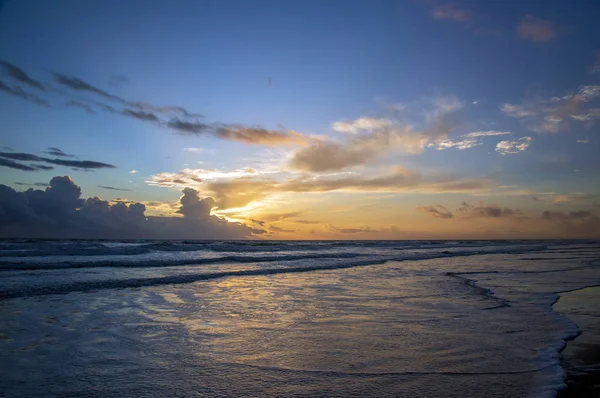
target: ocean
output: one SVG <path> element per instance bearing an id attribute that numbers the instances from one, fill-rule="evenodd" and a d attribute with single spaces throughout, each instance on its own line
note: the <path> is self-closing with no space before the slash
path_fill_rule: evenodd
<path id="1" fill-rule="evenodd" d="M 600 285 L 600 242 L 591 241 L 170 241 L 12 240 L 0 242 L 0 395 L 8 397 L 57 396 L 356 397 L 552 397 L 565 388 L 566 370 L 560 354 L 567 342 L 580 334 L 576 318 L 552 308 L 562 293 Z"/>

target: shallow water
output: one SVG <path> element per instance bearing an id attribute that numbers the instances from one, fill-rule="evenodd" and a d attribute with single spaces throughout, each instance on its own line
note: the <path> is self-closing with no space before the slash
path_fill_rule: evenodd
<path id="1" fill-rule="evenodd" d="M 551 310 L 559 292 L 600 284 L 600 245 L 593 242 L 545 242 L 513 241 L 477 242 L 65 242 L 4 242 L 0 247 L 0 315 L 8 321 L 0 324 L 0 386 L 7 396 L 51 395 L 214 396 L 493 396 L 553 396 L 564 386 L 559 354 L 565 339 L 578 333 L 573 321 Z"/>
<path id="2" fill-rule="evenodd" d="M 577 324 L 581 334 L 567 344 L 566 348 L 561 352 L 561 366 L 567 371 L 569 388 L 562 393 L 560 397 L 600 397 L 600 287 L 591 287 L 562 294 L 560 299 L 554 306 L 554 310 L 567 316 Z"/>

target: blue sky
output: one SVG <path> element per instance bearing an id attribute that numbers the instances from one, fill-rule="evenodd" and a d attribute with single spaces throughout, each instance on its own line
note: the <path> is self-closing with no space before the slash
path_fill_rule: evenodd
<path id="1" fill-rule="evenodd" d="M 55 169 L 28 171 L 0 166 L 0 182 L 20 191 L 37 182 L 48 182 L 55 175 L 69 175 L 82 189 L 83 197 L 124 198 L 146 204 L 146 214 L 172 216 L 182 188 L 189 187 L 217 201 L 213 214 L 247 224 L 261 217 L 277 221 L 261 224 L 270 238 L 403 238 L 410 235 L 440 237 L 477 234 L 484 222 L 496 223 L 503 236 L 528 237 L 546 233 L 534 227 L 543 212 L 558 236 L 598 234 L 598 196 L 600 93 L 600 33 L 595 25 L 600 16 L 600 5 L 593 2 L 574 2 L 312 1 L 54 1 L 7 0 L 0 7 L 0 81 L 12 90 L 17 86 L 48 103 L 45 107 L 0 89 L 0 128 L 4 152 L 40 154 L 53 146 L 80 159 L 105 163 L 115 168 L 83 169 L 51 163 Z M 304 213 L 321 222 L 321 227 L 273 217 L 288 212 Z M 9 66 L 15 67 L 42 84 L 44 91 L 16 79 Z M 358 218 L 357 208 L 391 202 L 392 214 L 380 209 Z M 169 124 L 175 120 L 212 126 L 192 133 Z M 169 111 L 157 111 L 158 106 L 177 106 L 203 116 L 188 116 Z M 84 83 L 98 91 L 61 83 L 56 73 Z M 340 195 L 348 206 L 334 218 L 323 209 L 339 205 Z M 517 211 L 506 215 L 484 217 L 491 206 Z M 122 113 L 127 109 L 160 118 L 143 120 Z M 438 188 L 438 184 L 469 181 L 468 188 Z M 382 184 L 371 181 L 390 174 L 398 177 Z M 451 216 L 439 217 L 436 205 L 445 208 Z M 401 235 L 393 235 L 391 226 L 403 226 Z M 586 217 L 569 216 L 576 211 L 586 211 Z M 462 202 L 480 210 L 464 210 Z M 309 181 L 323 180 L 323 184 L 305 185 Z M 304 181 L 289 188 L 289 181 Z M 358 231 L 343 235 L 342 229 Z"/>

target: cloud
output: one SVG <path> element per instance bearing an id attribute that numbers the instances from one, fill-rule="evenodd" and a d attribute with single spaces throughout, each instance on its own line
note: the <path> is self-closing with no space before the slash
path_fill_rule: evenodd
<path id="1" fill-rule="evenodd" d="M 204 115 L 197 113 L 191 112 L 183 107 L 179 106 L 158 106 L 151 104 L 143 102 L 132 102 L 129 104 L 141 110 L 161 113 L 166 114 L 181 114 L 186 117 L 201 117 Z"/>
<path id="2" fill-rule="evenodd" d="M 41 162 L 56 165 L 76 168 L 88 170 L 108 168 L 115 168 L 115 166 L 113 165 L 100 162 L 85 160 L 75 160 L 53 159 L 48 158 L 26 153 L 8 152 L 0 152 L 0 158 L 22 161 L 26 161 Z M 29 168 L 29 166 L 23 166 L 27 168 L 19 168 L 22 170 L 29 171 L 33 171 L 37 169 L 51 170 L 53 168 L 46 166 L 34 166 L 37 168 Z M 13 163 L 12 167 L 9 163 L 3 162 L 0 166 L 16 168 Z M 59 150 L 63 154 L 59 156 L 65 156 L 66 154 Z M 59 149 L 57 148 L 49 148 L 52 149 Z"/>
<path id="3" fill-rule="evenodd" d="M 558 205 L 569 204 L 577 202 L 584 201 L 596 198 L 596 195 L 580 193 L 568 194 L 557 194 L 552 193 L 548 194 L 544 194 L 536 195 L 531 198 L 536 201 Z"/>
<path id="4" fill-rule="evenodd" d="M 275 232 L 290 233 L 294 233 L 295 231 L 296 230 L 285 229 L 275 226 L 271 226 L 270 225 L 269 230 Z"/>
<path id="5" fill-rule="evenodd" d="M 526 15 L 518 25 L 517 30 L 518 35 L 527 40 L 538 42 L 545 42 L 553 39 L 556 37 L 557 31 L 555 24 L 549 21 L 529 15 Z"/>
<path id="6" fill-rule="evenodd" d="M 426 134 L 413 131 L 411 126 L 399 124 L 383 128 L 376 128 L 372 131 L 352 137 L 349 141 L 341 143 L 317 140 L 313 140 L 310 145 L 295 152 L 287 164 L 293 170 L 308 172 L 315 172 L 338 171 L 349 167 L 360 166 L 382 157 L 392 150 L 396 150 L 408 153 L 421 153 L 431 137 Z"/>
<path id="7" fill-rule="evenodd" d="M 292 144 L 293 145 L 304 145 L 307 141 L 307 137 L 294 131 L 281 132 L 281 131 L 268 130 L 260 128 L 251 128 L 240 126 L 218 126 L 214 132 L 214 135 L 219 138 L 251 144 L 257 144 L 271 146 Z"/>
<path id="8" fill-rule="evenodd" d="M 379 118 L 381 119 L 373 118 L 363 117 L 352 121 L 344 122 L 339 122 L 333 123 L 332 128 L 336 131 L 342 133 L 353 134 L 357 134 L 361 132 L 370 131 L 390 127 L 393 121 L 386 119 Z"/>
<path id="9" fill-rule="evenodd" d="M 463 192 L 475 192 L 487 190 L 491 187 L 491 181 L 484 179 L 462 179 L 447 175 L 437 175 L 427 176 L 402 170 L 393 173 L 376 177 L 367 177 L 355 175 L 341 177 L 337 176 L 321 178 L 316 178 L 312 176 L 302 176 L 279 182 L 274 180 L 243 178 L 225 181 L 208 182 L 202 185 L 215 199 L 219 208 L 242 207 L 254 201 L 261 200 L 274 193 L 287 193 L 294 192 L 298 193 L 343 191 L 348 192 L 413 192 L 420 193 Z"/>
<path id="10" fill-rule="evenodd" d="M 490 131 L 477 131 L 460 136 L 458 139 L 453 140 L 449 139 L 443 140 L 439 140 L 428 144 L 428 147 L 434 147 L 439 150 L 454 148 L 461 150 L 469 149 L 483 144 L 482 138 L 491 136 L 495 136 L 508 135 L 512 132 Z"/>
<path id="11" fill-rule="evenodd" d="M 203 115 L 197 113 L 191 112 L 180 106 L 159 106 L 144 102 L 136 101 L 130 101 L 101 89 L 78 78 L 59 73 L 54 73 L 55 78 L 58 83 L 73 90 L 78 91 L 89 92 L 120 103 L 127 106 L 138 109 L 137 110 L 127 109 L 115 112 L 144 121 L 149 121 L 156 122 L 160 119 L 152 112 L 155 112 L 172 115 L 180 114 L 186 117 L 199 117 Z M 114 108 L 104 104 L 104 109 L 108 111 L 114 111 Z M 120 79 L 119 85 L 123 83 L 123 75 Z M 114 85 L 114 79 L 111 79 L 112 85 Z"/>
<path id="12" fill-rule="evenodd" d="M 226 179 L 245 178 L 255 176 L 261 176 L 263 173 L 251 168 L 244 168 L 232 171 L 221 171 L 214 169 L 194 169 L 186 168 L 177 173 L 164 172 L 151 176 L 146 182 L 153 186 L 174 187 L 184 187 L 195 186 L 204 182 L 209 181 Z"/>
<path id="13" fill-rule="evenodd" d="M 527 117 L 536 115 L 536 112 L 524 106 L 505 103 L 500 106 L 501 111 L 508 115 L 512 117 L 519 118 Z"/>
<path id="14" fill-rule="evenodd" d="M 46 90 L 45 86 L 40 82 L 32 78 L 28 75 L 20 68 L 6 61 L 0 60 L 0 70 L 3 70 L 6 74 L 6 75 L 20 83 L 44 91 Z"/>
<path id="15" fill-rule="evenodd" d="M 143 121 L 158 122 L 161 120 L 155 115 L 153 113 L 141 111 L 136 111 L 129 109 L 126 108 L 121 111 L 122 114 L 126 116 L 138 119 Z"/>
<path id="16" fill-rule="evenodd" d="M 522 213 L 517 209 L 513 209 L 506 207 L 503 208 L 494 204 L 487 204 L 480 202 L 478 206 L 471 205 L 466 202 L 462 202 L 461 207 L 457 210 L 463 218 L 512 218 L 516 217 L 523 218 Z"/>
<path id="17" fill-rule="evenodd" d="M 522 137 L 516 140 L 508 141 L 500 141 L 496 146 L 496 152 L 500 153 L 501 155 L 514 154 L 524 151 L 529 147 L 532 141 L 532 137 Z"/>
<path id="18" fill-rule="evenodd" d="M 131 191 L 130 189 L 118 188 L 109 186 L 97 185 L 97 187 L 104 189 L 118 191 Z"/>
<path id="19" fill-rule="evenodd" d="M 576 210 L 578 211 L 563 212 L 544 211 L 541 216 L 541 220 L 551 223 L 564 234 L 574 238 L 583 238 L 594 237 L 596 238 L 600 236 L 600 218 L 590 210 Z"/>
<path id="20" fill-rule="evenodd" d="M 79 101 L 71 100 L 65 103 L 66 108 L 67 107 L 73 107 L 82 109 L 88 113 L 92 114 L 96 114 L 96 113 L 90 105 Z"/>
<path id="21" fill-rule="evenodd" d="M 81 189 L 68 176 L 52 178 L 48 187 L 44 190 L 29 189 L 23 192 L 18 192 L 7 186 L 0 184 L 0 237 L 62 238 L 106 238 L 117 239 L 132 238 L 185 239 L 242 239 L 266 232 L 261 229 L 250 228 L 240 223 L 232 223 L 210 214 L 214 201 L 210 198 L 200 198 L 196 190 L 185 189 L 180 200 L 179 211 L 184 217 L 145 217 L 146 208 L 144 204 L 119 201 L 113 204 L 97 197 L 85 199 L 81 199 Z"/>
<path id="22" fill-rule="evenodd" d="M 77 160 L 68 160 L 56 159 L 40 158 L 45 162 L 61 166 L 73 167 L 76 168 L 89 170 L 93 169 L 114 168 L 116 167 L 113 165 L 100 162 L 84 160 L 81 161 Z"/>
<path id="23" fill-rule="evenodd" d="M 74 158 L 77 156 L 64 153 L 62 150 L 56 147 L 49 147 L 45 153 L 47 153 L 54 156 L 61 157 Z"/>
<path id="24" fill-rule="evenodd" d="M 197 153 L 203 152 L 204 150 L 203 148 L 191 147 L 187 147 L 189 148 L 184 148 L 185 153 L 186 152 Z"/>
<path id="25" fill-rule="evenodd" d="M 16 86 L 10 87 L 1 81 L 0 82 L 0 90 L 8 93 L 12 95 L 41 106 L 49 106 L 48 102 L 33 94 L 25 92 L 21 87 Z"/>
<path id="26" fill-rule="evenodd" d="M 42 187 L 46 187 L 51 186 L 47 183 L 43 183 L 39 182 L 33 183 L 15 182 L 14 183 L 15 185 L 22 186 L 27 186 Z"/>
<path id="27" fill-rule="evenodd" d="M 291 218 L 295 218 L 300 216 L 305 213 L 298 211 L 294 212 L 291 212 L 275 214 L 268 214 L 261 216 L 262 219 L 267 222 L 273 222 L 282 221 Z"/>
<path id="28" fill-rule="evenodd" d="M 108 99 L 114 100 L 124 104 L 128 104 L 128 102 L 120 97 L 111 94 L 77 78 L 60 73 L 54 73 L 55 78 L 56 82 L 64 86 L 76 91 L 81 91 L 93 93 L 99 95 Z"/>
<path id="29" fill-rule="evenodd" d="M 450 20 L 456 22 L 468 24 L 473 21 L 473 14 L 469 11 L 465 9 L 454 3 L 448 4 L 435 6 L 432 11 L 432 15 L 434 19 L 439 20 Z"/>
<path id="30" fill-rule="evenodd" d="M 44 170 L 49 171 L 47 170 L 52 170 L 55 168 L 51 166 L 41 165 L 35 165 L 33 166 L 40 170 Z"/>
<path id="31" fill-rule="evenodd" d="M 575 91 L 562 96 L 557 96 L 546 99 L 540 99 L 538 98 L 523 105 L 505 104 L 500 105 L 500 109 L 509 116 L 516 118 L 527 124 L 530 130 L 540 133 L 556 133 L 565 130 L 569 130 L 570 121 L 587 122 L 600 118 L 600 108 L 594 105 L 596 100 L 600 97 L 600 85 L 585 85 L 580 87 Z"/>
<path id="32" fill-rule="evenodd" d="M 87 102 L 78 98 L 66 102 L 65 106 L 79 108 L 89 113 L 95 113 L 94 109 L 98 109 L 108 112 L 163 126 L 171 129 L 182 135 L 209 135 L 219 139 L 241 142 L 247 144 L 272 146 L 285 145 L 305 145 L 309 140 L 307 136 L 291 130 L 285 131 L 271 130 L 258 127 L 251 127 L 238 124 L 226 124 L 215 122 L 210 124 L 188 119 L 202 117 L 199 113 L 189 111 L 185 108 L 180 106 L 161 106 L 139 101 L 129 101 L 73 76 L 55 72 L 54 77 L 57 83 L 74 91 L 95 94 L 107 100 L 117 102 L 125 107 L 120 109 L 107 103 L 92 101 Z M 48 106 L 47 101 L 33 94 L 25 92 L 20 86 L 11 87 L 0 81 L 0 90 L 39 105 Z M 16 66 L 3 62 L 0 66 L 9 71 L 9 75 L 25 84 L 40 88 L 45 88 L 42 84 L 32 79 Z M 54 90 L 60 94 L 66 96 L 70 94 L 59 90 Z M 167 115 L 171 119 L 163 120 L 160 115 Z"/>
<path id="33" fill-rule="evenodd" d="M 310 172 L 320 172 L 336 170 L 341 170 L 349 167 L 361 165 L 370 161 L 382 154 L 378 150 L 381 145 L 371 145 L 367 142 L 360 143 L 356 142 L 346 145 L 328 142 L 316 141 L 309 146 L 295 153 L 289 163 L 289 167 L 294 170 Z"/>
<path id="34" fill-rule="evenodd" d="M 167 122 L 167 126 L 175 130 L 179 133 L 183 135 L 201 135 L 209 133 L 213 129 L 210 125 L 203 123 L 197 122 L 193 122 L 181 120 L 177 118 L 174 118 Z"/>
<path id="35" fill-rule="evenodd" d="M 382 118 L 377 119 L 364 117 L 349 121 L 334 123 L 333 128 L 340 132 L 348 133 L 344 141 L 340 142 L 319 139 L 310 141 L 309 145 L 296 151 L 288 161 L 288 169 L 304 172 L 321 172 L 340 171 L 347 168 L 361 166 L 380 159 L 392 152 L 401 152 L 413 154 L 422 153 L 425 147 L 433 140 L 440 140 L 445 139 L 455 126 L 454 114 L 463 107 L 463 103 L 455 97 L 438 97 L 428 103 L 429 107 L 422 112 L 426 125 L 422 131 L 416 131 L 413 126 L 402 121 Z"/>
<path id="36" fill-rule="evenodd" d="M 450 219 L 454 217 L 453 213 L 446 208 L 445 206 L 439 205 L 435 205 L 433 206 L 421 206 L 416 209 L 418 209 L 426 212 L 431 214 L 433 217 L 437 218 L 446 219 Z"/>
<path id="37" fill-rule="evenodd" d="M 248 144 L 274 146 L 279 145 L 302 145 L 306 143 L 308 139 L 302 134 L 292 131 L 285 132 L 258 128 L 253 128 L 236 125 L 208 124 L 199 122 L 192 122 L 174 118 L 167 122 L 167 126 L 182 135 L 210 135 L 222 139 L 240 142 Z"/>
<path id="38" fill-rule="evenodd" d="M 446 140 L 438 141 L 428 145 L 435 146 L 438 150 L 442 150 L 452 148 L 456 148 L 460 150 L 468 149 L 484 144 L 479 140 L 472 138 L 466 138 L 459 140 Z"/>
<path id="39" fill-rule="evenodd" d="M 509 135 L 513 133 L 507 131 L 475 131 L 477 132 L 472 132 L 465 135 L 463 137 L 476 138 L 480 137 L 497 136 Z"/>
<path id="40" fill-rule="evenodd" d="M 590 143 L 590 140 L 588 139 L 579 139 L 581 140 L 576 140 L 576 142 L 582 144 L 586 144 Z"/>
<path id="41" fill-rule="evenodd" d="M 361 226 L 353 228 L 348 228 L 335 226 L 335 225 L 330 224 L 326 226 L 328 231 L 341 234 L 365 234 L 399 232 L 399 228 L 395 225 L 391 225 L 386 227 L 375 228 L 368 226 Z"/>
<path id="42" fill-rule="evenodd" d="M 328 230 L 338 233 L 346 234 L 369 233 L 382 232 L 378 229 L 374 229 L 368 226 L 363 226 L 356 228 L 344 228 L 335 226 L 331 224 L 327 226 Z"/>
<path id="43" fill-rule="evenodd" d="M 0 156 L 0 167 L 5 167 L 18 170 L 27 171 L 38 171 L 38 168 L 31 166 L 26 165 L 7 159 L 1 158 Z"/>

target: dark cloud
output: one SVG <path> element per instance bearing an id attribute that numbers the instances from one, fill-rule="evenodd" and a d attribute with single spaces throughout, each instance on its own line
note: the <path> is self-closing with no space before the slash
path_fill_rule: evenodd
<path id="1" fill-rule="evenodd" d="M 174 239 L 242 239 L 266 232 L 261 229 L 251 228 L 239 223 L 233 223 L 210 214 L 214 201 L 210 198 L 200 198 L 197 191 L 190 189 L 185 189 L 180 201 L 179 211 L 184 217 L 145 217 L 145 204 L 120 201 L 113 203 L 96 197 L 85 199 L 81 199 L 81 189 L 68 176 L 52 178 L 48 187 L 44 190 L 29 189 L 23 192 L 18 192 L 7 186 L 0 184 L 0 237 L 63 238 L 145 238 Z"/>
<path id="2" fill-rule="evenodd" d="M 26 161 L 42 162 L 56 165 L 88 170 L 107 168 L 114 168 L 116 166 L 100 162 L 84 160 L 75 160 L 53 159 L 48 158 L 26 153 L 0 152 L 0 158 L 15 160 Z M 49 166 L 35 166 L 37 169 L 50 170 Z M 8 163 L 0 163 L 0 166 L 11 167 Z M 21 168 L 21 170 L 32 171 L 36 169 L 31 170 L 26 168 Z M 12 162 L 12 168 L 18 168 L 13 165 L 17 163 Z M 66 154 L 59 150 L 62 154 L 61 156 L 65 156 Z M 57 148 L 48 148 L 56 150 Z M 29 167 L 28 165 L 23 167 Z"/>
<path id="3" fill-rule="evenodd" d="M 116 167 L 113 165 L 100 162 L 83 160 L 82 161 L 76 160 L 67 160 L 57 159 L 41 158 L 45 162 L 57 165 L 77 168 L 82 169 L 93 169 L 112 168 Z"/>
<path id="4" fill-rule="evenodd" d="M 521 212 L 517 209 L 513 209 L 505 207 L 503 208 L 494 204 L 485 204 L 482 202 L 476 206 L 471 205 L 463 201 L 460 208 L 456 210 L 461 213 L 464 218 L 502 218 L 523 217 Z"/>
<path id="5" fill-rule="evenodd" d="M 6 61 L 0 60 L 0 70 L 2 70 L 11 78 L 21 83 L 40 90 L 45 91 L 45 86 L 40 82 L 32 78 L 28 75 L 20 68 Z"/>
<path id="6" fill-rule="evenodd" d="M 140 111 L 136 111 L 129 109 L 125 108 L 127 109 L 123 109 L 121 113 L 124 115 L 144 121 L 159 122 L 160 120 L 157 116 L 152 113 L 148 112 Z"/>
<path id="7" fill-rule="evenodd" d="M 593 218 L 597 218 L 591 211 L 585 210 L 580 210 L 578 211 L 566 212 L 562 212 L 544 211 L 542 214 L 542 218 L 553 221 L 569 221 L 586 219 Z"/>
<path id="8" fill-rule="evenodd" d="M 50 147 L 43 153 L 46 153 L 54 156 L 71 158 L 75 158 L 77 156 L 73 155 L 64 153 L 62 150 L 56 147 Z"/>
<path id="9" fill-rule="evenodd" d="M 107 92 L 98 88 L 75 77 L 68 76 L 60 73 L 54 73 L 56 81 L 60 84 L 69 88 L 76 91 L 81 91 L 94 93 L 106 98 L 120 102 L 126 104 L 129 102 L 115 95 L 110 94 Z"/>
<path id="10" fill-rule="evenodd" d="M 322 223 L 320 221 L 310 220 L 295 220 L 292 222 L 303 224 L 318 224 Z"/>
<path id="11" fill-rule="evenodd" d="M 139 101 L 129 101 L 73 76 L 55 72 L 54 74 L 55 80 L 59 85 L 78 92 L 91 93 L 121 104 L 124 108 L 120 109 L 107 103 L 91 100 L 83 100 L 74 96 L 74 99 L 65 102 L 65 106 L 79 108 L 89 113 L 95 114 L 97 109 L 147 122 L 151 122 L 165 126 L 183 135 L 202 135 L 207 134 L 220 139 L 235 141 L 249 144 L 273 146 L 280 145 L 301 145 L 308 142 L 308 138 L 302 134 L 292 131 L 281 131 L 264 129 L 259 127 L 250 127 L 239 125 L 229 125 L 217 123 L 208 124 L 187 119 L 202 117 L 199 113 L 190 111 L 181 106 L 161 106 Z M 8 71 L 8 76 L 24 84 L 44 90 L 45 86 L 41 83 L 31 78 L 19 68 L 4 61 L 0 61 L 0 67 Z M 46 106 L 50 105 L 47 101 L 33 94 L 25 92 L 22 88 L 17 86 L 11 87 L 0 81 L 0 90 L 37 104 Z M 70 96 L 70 94 L 60 89 L 53 90 L 65 96 Z M 121 76 L 110 80 L 123 82 L 127 79 Z M 168 121 L 161 118 L 162 115 L 172 118 Z"/>
<path id="12" fill-rule="evenodd" d="M 199 193 L 195 190 L 191 188 L 183 188 L 183 195 L 180 200 L 181 206 L 177 213 L 183 214 L 184 217 L 197 219 L 209 217 L 211 211 L 215 206 L 215 201 L 209 197 L 202 199 L 200 199 Z"/>
<path id="13" fill-rule="evenodd" d="M 269 227 L 270 231 L 276 232 L 289 233 L 294 233 L 295 231 L 296 230 L 285 229 L 275 226 L 271 226 Z"/>
<path id="14" fill-rule="evenodd" d="M 27 161 L 43 161 L 42 158 L 32 154 L 22 153 L 4 152 L 0 152 L 0 157 L 1 157 L 14 160 Z"/>
<path id="15" fill-rule="evenodd" d="M 436 218 L 449 219 L 453 218 L 454 216 L 452 212 L 448 210 L 445 206 L 439 205 L 435 205 L 433 206 L 424 206 L 418 207 L 418 209 L 427 212 Z"/>
<path id="16" fill-rule="evenodd" d="M 166 114 L 176 114 L 178 113 L 186 117 L 201 117 L 204 115 L 197 113 L 191 112 L 184 108 L 180 106 L 157 106 L 152 104 L 141 102 L 131 102 L 130 105 L 137 108 L 137 109 L 155 112 Z"/>
<path id="17" fill-rule="evenodd" d="M 35 167 L 30 166 L 26 165 L 7 159 L 1 158 L 0 156 L 0 167 L 4 167 L 25 171 L 36 171 L 39 170 Z"/>
<path id="18" fill-rule="evenodd" d="M 247 219 L 253 223 L 260 225 L 262 227 L 264 227 L 266 223 L 267 222 L 259 220 L 253 219 Z"/>
<path id="19" fill-rule="evenodd" d="M 42 165 L 32 165 L 32 167 L 35 167 L 40 170 L 46 170 L 44 171 L 54 170 L 54 167 L 50 166 Z"/>
<path id="20" fill-rule="evenodd" d="M 0 90 L 8 93 L 12 95 L 28 101 L 41 106 L 49 106 L 48 102 L 33 94 L 25 92 L 21 87 L 16 86 L 10 87 L 1 81 L 0 82 Z"/>
<path id="21" fill-rule="evenodd" d="M 209 133 L 213 129 L 210 125 L 202 123 L 196 122 L 189 122 L 175 118 L 167 121 L 167 126 L 175 130 L 179 133 L 183 135 L 200 135 Z"/>
<path id="22" fill-rule="evenodd" d="M 184 108 L 179 106 L 158 106 L 143 102 L 130 101 L 101 89 L 78 78 L 59 73 L 54 73 L 57 82 L 62 85 L 68 87 L 73 90 L 93 93 L 108 99 L 113 100 L 125 105 L 138 109 L 140 111 L 136 111 L 129 109 L 124 109 L 121 113 L 126 116 L 133 117 L 145 121 L 159 121 L 158 117 L 151 112 L 170 114 L 177 113 L 187 117 L 200 117 L 201 115 L 197 113 L 191 112 Z M 127 79 L 122 76 L 116 79 L 111 79 L 112 85 L 117 81 L 121 84 Z M 113 108 L 108 106 L 104 109 L 109 110 Z"/>
<path id="23" fill-rule="evenodd" d="M 541 216 L 541 220 L 552 223 L 557 230 L 562 234 L 575 238 L 587 238 L 591 237 L 600 238 L 600 219 L 592 210 L 576 210 L 578 211 L 563 212 L 544 211 Z"/>
<path id="24" fill-rule="evenodd" d="M 49 184 L 45 183 L 38 182 L 34 183 L 15 182 L 14 182 L 15 185 L 22 186 L 27 186 L 42 187 L 46 187 L 50 186 Z"/>
<path id="25" fill-rule="evenodd" d="M 357 228 L 343 228 L 332 225 L 328 225 L 328 227 L 327 227 L 330 231 L 345 234 L 369 233 L 382 232 L 378 229 L 374 229 L 368 226 L 364 226 Z"/>
<path id="26" fill-rule="evenodd" d="M 308 141 L 307 137 L 302 134 L 291 131 L 286 132 L 259 128 L 253 128 L 237 125 L 207 124 L 200 122 L 194 122 L 173 118 L 167 122 L 167 126 L 182 135 L 210 135 L 222 139 L 240 142 L 248 144 L 273 146 L 278 145 L 298 145 L 304 144 Z"/>
<path id="27" fill-rule="evenodd" d="M 65 103 L 65 106 L 70 107 L 74 107 L 82 109 L 91 114 L 96 114 L 96 113 L 90 105 L 79 101 L 76 101 L 72 100 Z"/>
<path id="28" fill-rule="evenodd" d="M 104 189 L 118 191 L 131 191 L 130 189 L 118 188 L 109 186 L 97 185 L 97 187 Z"/>

